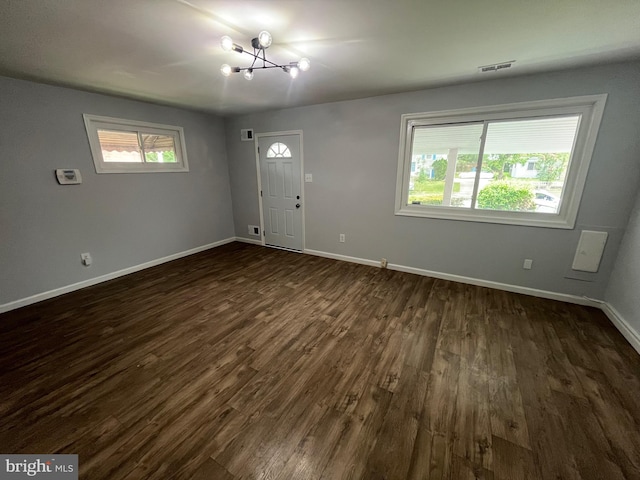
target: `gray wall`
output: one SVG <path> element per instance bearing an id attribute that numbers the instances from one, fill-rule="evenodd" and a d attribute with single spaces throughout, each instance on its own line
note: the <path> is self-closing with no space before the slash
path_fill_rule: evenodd
<path id="1" fill-rule="evenodd" d="M 221 240 L 234 235 L 223 121 L 213 116 L 118 98 L 0 77 L 0 305 Z M 183 126 L 190 170 L 186 173 L 128 174 L 96 174 L 82 117 L 86 113 Z M 75 186 L 59 186 L 54 177 L 54 168 L 79 168 L 84 182 Z M 80 252 L 91 252 L 94 263 L 89 269 L 80 264 Z"/>
<path id="2" fill-rule="evenodd" d="M 638 135 L 640 123 L 640 63 L 635 62 L 507 79 L 501 79 L 414 92 L 276 111 L 229 118 L 225 123 L 236 235 L 247 237 L 247 224 L 259 224 L 256 171 L 253 143 L 239 141 L 240 128 L 254 128 L 256 133 L 300 129 L 304 131 L 304 172 L 313 174 L 314 183 L 305 184 L 306 230 L 306 249 L 377 260 L 385 256 L 390 263 L 568 294 L 603 298 L 606 286 L 638 187 L 640 150 Z M 575 230 L 564 230 L 394 216 L 394 205 L 400 122 L 400 114 L 583 95 L 609 93 L 609 95 Z M 573 274 L 570 267 L 581 229 L 607 230 L 610 234 L 599 274 Z M 533 258 L 533 270 L 522 270 L 523 258 Z M 347 243 L 338 244 L 338 233 L 346 233 Z"/>
<path id="3" fill-rule="evenodd" d="M 624 236 L 606 293 L 605 300 L 618 311 L 622 317 L 640 339 L 640 195 L 638 195 L 627 230 Z"/>

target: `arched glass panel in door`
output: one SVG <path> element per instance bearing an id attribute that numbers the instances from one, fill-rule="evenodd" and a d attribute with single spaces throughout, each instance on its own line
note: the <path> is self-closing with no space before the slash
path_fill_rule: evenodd
<path id="1" fill-rule="evenodd" d="M 291 158 L 292 156 L 290 151 L 288 147 L 283 143 L 279 142 L 274 142 L 269 148 L 267 152 L 267 158 Z"/>

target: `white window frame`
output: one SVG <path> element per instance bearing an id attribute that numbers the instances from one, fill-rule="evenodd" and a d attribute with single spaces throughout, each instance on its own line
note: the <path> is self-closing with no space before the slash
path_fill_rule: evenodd
<path id="1" fill-rule="evenodd" d="M 87 114 L 83 114 L 84 121 L 95 167 L 97 173 L 139 173 L 162 172 L 189 172 L 183 127 L 129 120 L 117 118 Z M 134 132 L 141 134 L 154 134 L 173 137 L 175 148 L 176 163 L 134 162 L 104 162 L 98 134 L 98 129 Z"/>
<path id="2" fill-rule="evenodd" d="M 397 174 L 395 214 L 402 216 L 423 217 L 491 223 L 570 229 L 574 228 L 578 210 L 606 101 L 607 94 L 574 97 L 433 112 L 405 114 L 401 117 L 400 143 Z M 469 208 L 408 204 L 409 185 L 414 127 L 452 124 L 457 123 L 525 119 L 575 114 L 581 115 L 563 191 L 561 206 L 559 213 L 525 212 L 515 212 Z M 481 169 L 477 169 L 477 176 L 481 174 Z"/>

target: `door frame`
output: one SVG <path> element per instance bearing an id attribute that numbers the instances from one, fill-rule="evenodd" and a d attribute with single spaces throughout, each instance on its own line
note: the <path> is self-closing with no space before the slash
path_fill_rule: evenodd
<path id="1" fill-rule="evenodd" d="M 305 214 L 306 198 L 304 186 L 304 164 L 303 141 L 303 130 L 290 130 L 284 131 L 257 133 L 254 137 L 254 147 L 256 160 L 257 192 L 259 203 L 261 245 L 267 247 L 264 234 L 265 228 L 263 206 L 263 202 L 261 193 L 262 189 L 261 179 L 260 158 L 258 148 L 260 139 L 266 137 L 273 137 L 287 135 L 297 135 L 299 139 L 300 163 L 300 188 L 302 200 L 301 212 L 302 232 L 302 249 L 300 253 L 304 252 L 306 248 L 305 235 Z M 273 246 L 268 246 L 272 248 L 280 248 Z M 284 249 L 288 251 L 294 250 Z"/>

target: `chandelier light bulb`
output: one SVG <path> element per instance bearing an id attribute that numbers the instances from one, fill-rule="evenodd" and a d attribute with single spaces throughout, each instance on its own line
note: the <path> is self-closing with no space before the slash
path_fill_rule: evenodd
<path id="1" fill-rule="evenodd" d="M 231 51 L 233 47 L 233 40 L 228 36 L 223 36 L 221 39 L 221 46 L 224 51 Z"/>
<path id="2" fill-rule="evenodd" d="M 251 69 L 249 69 L 244 71 L 243 75 L 246 80 L 252 80 L 253 76 L 253 70 Z"/>
<path id="3" fill-rule="evenodd" d="M 226 64 L 223 64 L 221 68 L 221 72 L 224 76 L 228 77 L 232 73 L 232 69 L 230 65 Z"/>
<path id="4" fill-rule="evenodd" d="M 272 42 L 272 38 L 271 34 L 267 31 L 261 31 L 258 36 L 258 40 L 261 47 L 263 48 L 267 48 L 270 46 Z"/>
<path id="5" fill-rule="evenodd" d="M 298 67 L 294 66 L 292 66 L 289 70 L 289 72 L 290 76 L 294 79 L 298 77 L 300 71 Z"/>
<path id="6" fill-rule="evenodd" d="M 298 63 L 298 68 L 302 71 L 308 71 L 310 67 L 310 62 L 308 58 L 301 58 Z"/>

